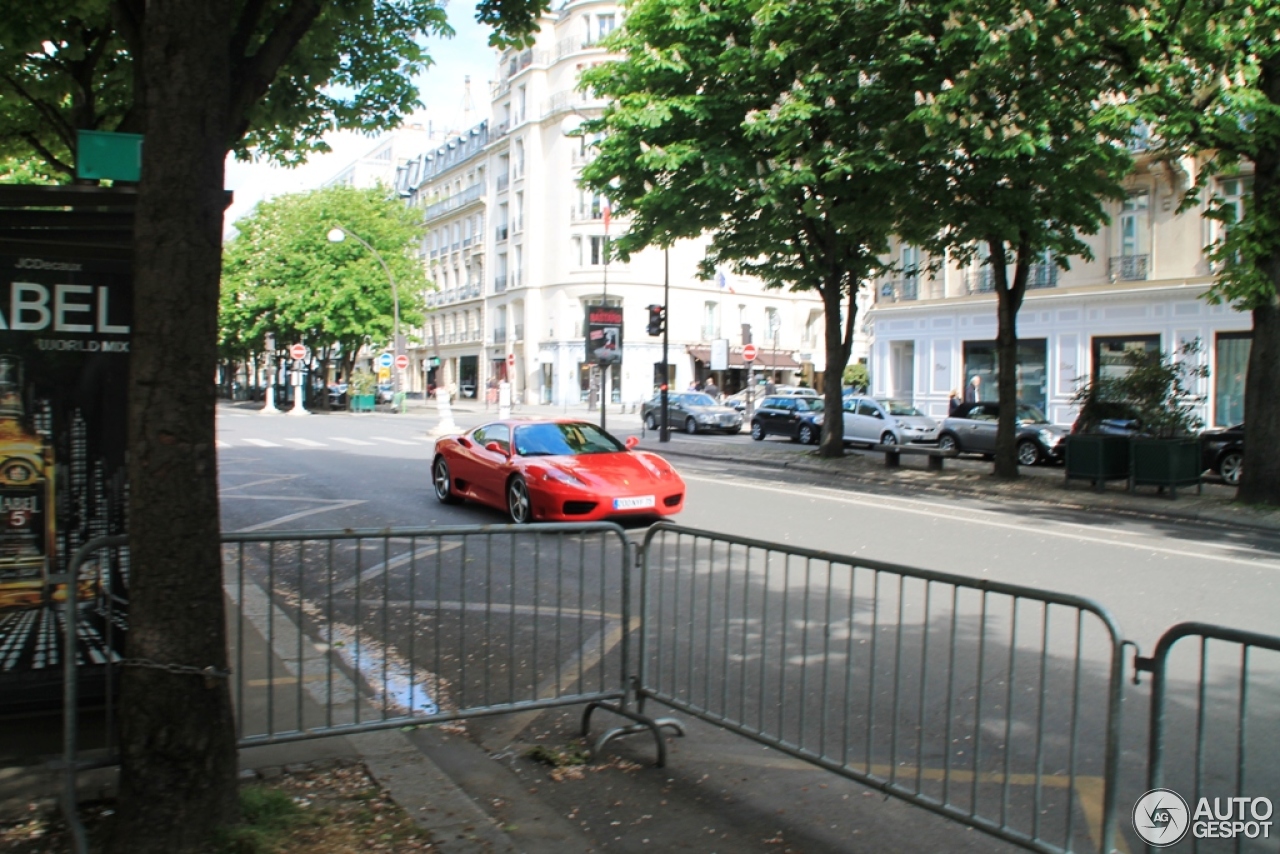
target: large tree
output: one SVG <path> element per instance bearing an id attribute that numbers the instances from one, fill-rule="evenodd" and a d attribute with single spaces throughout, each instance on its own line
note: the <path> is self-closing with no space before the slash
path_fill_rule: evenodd
<path id="1" fill-rule="evenodd" d="M 280 348 L 292 343 L 306 343 L 320 363 L 326 385 L 331 358 L 338 357 L 342 374 L 348 376 L 361 346 L 392 341 L 397 296 L 401 332 L 421 324 L 426 282 L 423 269 L 413 252 L 422 239 L 422 216 L 380 188 L 360 189 L 340 186 L 276 198 L 258 205 L 250 215 L 236 222 L 237 236 L 228 243 L 223 264 L 221 342 L 253 352 L 264 352 L 268 333 Z M 355 239 L 331 244 L 326 234 L 337 225 L 369 243 L 387 264 L 387 268 Z"/>
<path id="2" fill-rule="evenodd" d="M 135 297 L 129 418 L 131 601 L 126 668 L 122 670 L 120 711 L 122 768 L 115 851 L 180 852 L 205 849 L 215 832 L 237 816 L 235 741 L 228 682 L 214 432 L 218 292 L 224 207 L 223 166 L 228 152 L 250 143 L 287 162 L 314 148 L 317 134 L 336 126 L 391 127 L 416 100 L 410 77 L 425 64 L 420 36 L 446 30 L 442 6 L 426 0 L 36 0 L 11 6 L 0 20 L 0 154 L 25 151 L 67 174 L 76 129 L 132 130 L 147 136 L 135 228 Z M 516 38 L 529 36 L 544 0 L 483 0 L 480 17 L 505 25 Z"/>
<path id="3" fill-rule="evenodd" d="M 1252 336 L 1245 391 L 1245 440 L 1250 454 L 1237 492 L 1242 501 L 1280 505 L 1280 396 L 1280 217 L 1280 37 L 1280 4 L 1255 0 L 1149 0 L 1143 19 L 1149 26 L 1148 85 L 1144 105 L 1153 117 L 1154 130 L 1172 162 L 1181 154 L 1196 154 L 1201 164 L 1183 207 L 1197 206 L 1206 193 L 1209 215 L 1223 224 L 1209 251 L 1219 276 L 1208 298 L 1252 315 Z M 1246 174 L 1252 176 L 1252 188 L 1240 212 L 1213 193 L 1216 175 Z"/>
<path id="4" fill-rule="evenodd" d="M 935 53 L 926 60 L 939 69 L 937 88 L 915 92 L 918 118 L 927 129 L 928 142 L 920 151 L 922 170 L 931 176 L 918 188 L 933 199 L 939 231 L 928 244 L 962 266 L 976 261 L 987 269 L 996 296 L 999 420 L 995 464 L 997 477 L 1017 477 L 1017 319 L 1032 273 L 1048 278 L 1057 268 L 1068 269 L 1070 257 L 1093 258 L 1082 236 L 1094 234 L 1108 221 L 1107 204 L 1123 195 L 1122 180 L 1133 164 L 1126 147 L 1137 111 L 1123 96 L 1131 89 L 1136 62 L 1125 49 L 1131 20 L 1125 4 L 1075 2 L 1071 0 L 952 0 L 938 5 Z"/>
<path id="5" fill-rule="evenodd" d="M 616 247 L 623 256 L 640 248 L 708 234 L 711 240 L 701 272 L 709 277 L 720 264 L 760 278 L 767 286 L 819 292 L 825 309 L 825 401 L 828 412 L 841 412 L 840 377 L 849 357 L 855 325 L 857 291 L 864 281 L 885 271 L 891 235 L 914 235 L 921 211 L 909 192 L 915 181 L 909 156 L 920 144 L 919 127 L 906 122 L 913 106 L 909 93 L 925 87 L 912 52 L 923 48 L 921 22 L 929 13 L 927 6 L 890 0 L 793 2 L 778 0 L 636 0 L 609 46 L 622 57 L 583 74 L 585 84 L 611 100 L 601 119 L 585 124 L 584 132 L 602 134 L 598 157 L 582 171 L 584 183 L 610 197 L 629 222 Z M 842 454 L 840 417 L 825 420 L 820 454 L 833 457 Z"/>

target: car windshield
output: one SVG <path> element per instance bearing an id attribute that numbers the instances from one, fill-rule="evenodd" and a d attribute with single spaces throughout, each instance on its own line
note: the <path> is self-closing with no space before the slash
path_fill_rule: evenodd
<path id="1" fill-rule="evenodd" d="M 712 406 L 716 405 L 715 400 L 710 396 L 706 394 L 687 394 L 684 398 L 685 405 L 694 406 Z"/>
<path id="2" fill-rule="evenodd" d="M 584 422 L 568 423 L 545 423 L 517 426 L 514 435 L 516 453 L 522 456 L 575 455 L 622 452 L 625 447 L 609 434 L 592 424 Z"/>
<path id="3" fill-rule="evenodd" d="M 886 409 L 891 416 L 923 416 L 922 412 L 908 402 L 900 400 L 885 400 L 880 402 L 882 406 Z"/>
<path id="4" fill-rule="evenodd" d="M 796 409 L 799 411 L 814 411 L 812 412 L 822 411 L 823 407 L 823 402 L 821 399 L 798 396 L 795 398 Z"/>
<path id="5" fill-rule="evenodd" d="M 1037 407 L 1027 404 L 1019 404 L 1017 410 L 1019 423 L 1049 423 L 1047 418 L 1043 412 Z"/>

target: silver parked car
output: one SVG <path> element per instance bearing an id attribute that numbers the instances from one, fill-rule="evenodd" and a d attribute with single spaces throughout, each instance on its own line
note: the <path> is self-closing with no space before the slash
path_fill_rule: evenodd
<path id="1" fill-rule="evenodd" d="M 925 415 L 908 401 L 892 399 L 881 399 L 855 395 L 843 398 L 843 438 L 845 442 L 894 445 L 898 444 L 931 443 L 937 441 L 939 430 L 938 422 Z"/>
<path id="2" fill-rule="evenodd" d="M 740 432 L 743 424 L 743 414 L 734 408 L 717 403 L 710 395 L 699 392 L 668 393 L 668 423 L 671 428 L 681 429 L 690 434 L 706 431 L 722 431 L 732 434 Z M 641 410 L 641 417 L 647 429 L 657 430 L 661 416 L 661 398 L 660 393 L 644 403 Z"/>

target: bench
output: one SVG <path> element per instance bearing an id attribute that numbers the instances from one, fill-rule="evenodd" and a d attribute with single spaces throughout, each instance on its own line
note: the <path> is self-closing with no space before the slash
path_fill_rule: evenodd
<path id="1" fill-rule="evenodd" d="M 942 471 L 944 459 L 958 457 L 956 452 L 943 450 L 934 446 L 912 445 L 896 445 L 874 444 L 868 450 L 879 453 L 884 453 L 886 467 L 891 468 L 900 467 L 902 454 L 918 455 L 927 456 L 927 470 L 932 471 Z"/>

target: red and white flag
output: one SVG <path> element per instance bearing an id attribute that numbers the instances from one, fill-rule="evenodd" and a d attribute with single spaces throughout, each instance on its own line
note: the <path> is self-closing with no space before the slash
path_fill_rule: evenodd
<path id="1" fill-rule="evenodd" d="M 609 200 L 606 198 L 602 198 L 602 212 L 605 234 L 608 234 L 611 217 L 611 208 Z"/>

